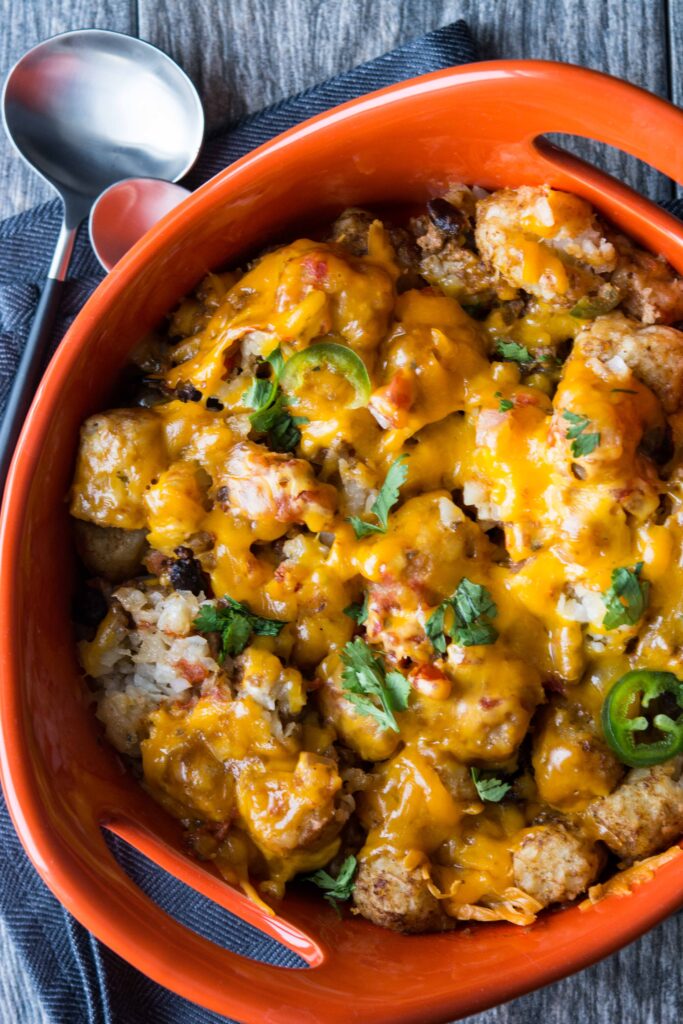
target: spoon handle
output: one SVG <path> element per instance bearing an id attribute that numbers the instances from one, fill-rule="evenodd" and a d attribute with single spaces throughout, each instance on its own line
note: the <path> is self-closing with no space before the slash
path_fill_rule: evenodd
<path id="1" fill-rule="evenodd" d="M 53 328 L 75 239 L 76 228 L 63 223 L 48 274 L 10 392 L 0 430 L 0 494 L 2 493 L 18 437 L 41 378 L 52 335 Z"/>

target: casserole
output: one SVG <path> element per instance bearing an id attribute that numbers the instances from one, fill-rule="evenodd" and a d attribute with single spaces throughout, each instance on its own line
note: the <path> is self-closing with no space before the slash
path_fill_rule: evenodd
<path id="1" fill-rule="evenodd" d="M 605 76 L 561 65 L 500 62 L 438 73 L 358 100 L 287 133 L 216 177 L 142 240 L 91 298 L 57 352 L 31 410 L 13 466 L 4 503 L 0 555 L 2 559 L 2 774 L 9 807 L 28 853 L 56 895 L 97 936 L 156 980 L 211 1009 L 246 1020 L 437 1021 L 471 1013 L 580 968 L 635 937 L 683 901 L 681 858 L 670 862 L 627 898 L 612 898 L 583 912 L 576 908 L 549 914 L 523 934 L 506 923 L 454 934 L 407 938 L 380 932 L 361 920 L 339 921 L 332 911 L 298 895 L 287 897 L 281 918 L 271 919 L 184 855 L 172 822 L 118 768 L 112 754 L 97 743 L 75 663 L 67 609 L 44 597 L 62 590 L 72 573 L 64 496 L 70 475 L 79 422 L 105 402 L 112 378 L 137 340 L 211 267 L 229 263 L 299 225 L 333 216 L 343 205 L 426 200 L 457 179 L 494 187 L 546 183 L 580 194 L 635 239 L 683 269 L 683 228 L 665 213 L 587 165 L 534 139 L 545 130 L 589 135 L 656 162 L 659 169 L 680 181 L 683 165 L 672 142 L 683 129 L 683 115 L 668 104 Z M 103 824 L 183 880 L 299 952 L 314 969 L 291 974 L 224 952 L 170 919 L 141 894 L 113 860 L 100 834 Z"/>

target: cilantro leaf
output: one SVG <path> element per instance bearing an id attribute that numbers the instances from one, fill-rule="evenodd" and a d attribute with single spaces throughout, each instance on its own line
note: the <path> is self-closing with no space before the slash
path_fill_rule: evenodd
<path id="1" fill-rule="evenodd" d="M 650 582 L 639 579 L 643 563 L 639 562 L 631 569 L 623 567 L 613 570 L 611 577 L 611 586 L 602 597 L 607 609 L 602 624 L 606 630 L 611 630 L 623 625 L 634 625 L 640 620 L 647 606 L 649 596 Z"/>
<path id="2" fill-rule="evenodd" d="M 399 728 L 393 712 L 407 709 L 410 685 L 399 672 L 386 672 L 383 657 L 372 651 L 363 639 L 357 637 L 352 641 L 347 642 L 341 653 L 341 659 L 345 667 L 342 677 L 343 690 L 346 697 L 358 710 L 362 715 L 371 716 L 384 728 L 399 732 Z"/>
<path id="3" fill-rule="evenodd" d="M 562 414 L 563 418 L 572 425 L 567 429 L 566 438 L 572 441 L 571 449 L 573 457 L 578 458 L 589 454 L 600 444 L 601 436 L 599 432 L 585 433 L 590 424 L 590 420 L 586 416 L 565 410 Z"/>
<path id="4" fill-rule="evenodd" d="M 573 425 L 567 431 L 567 437 L 571 439 L 578 437 L 583 430 L 589 425 L 589 419 L 583 415 L 566 410 L 563 413 L 563 418 Z"/>
<path id="5" fill-rule="evenodd" d="M 249 418 L 253 429 L 259 433 L 266 434 L 266 441 L 271 450 L 279 452 L 287 452 L 295 450 L 301 439 L 299 425 L 308 422 L 307 418 L 291 416 L 287 408 L 287 400 L 279 388 L 278 381 L 285 362 L 279 347 L 265 360 L 273 367 L 273 376 L 269 379 L 254 378 L 244 398 L 245 403 L 254 409 Z"/>
<path id="6" fill-rule="evenodd" d="M 485 779 L 481 778 L 479 770 L 473 766 L 471 769 L 471 776 L 479 797 L 483 802 L 499 802 L 508 792 L 511 788 L 511 785 L 501 780 L 494 777 Z"/>
<path id="7" fill-rule="evenodd" d="M 577 458 L 585 456 L 589 454 L 599 446 L 601 438 L 600 433 L 595 432 L 583 434 L 572 442 L 572 454 Z"/>
<path id="8" fill-rule="evenodd" d="M 366 592 L 362 603 L 352 603 L 343 610 L 345 615 L 353 619 L 358 625 L 362 625 L 366 622 L 368 615 L 368 595 Z"/>
<path id="9" fill-rule="evenodd" d="M 336 909 L 339 902 L 346 902 L 351 896 L 354 886 L 354 882 L 357 866 L 357 858 L 351 854 L 343 862 L 335 879 L 328 872 L 323 869 L 317 871 L 305 877 L 305 880 L 313 883 L 324 891 L 324 899 Z"/>
<path id="10" fill-rule="evenodd" d="M 400 487 L 404 484 L 408 476 L 408 467 L 406 463 L 407 455 L 401 455 L 393 462 L 388 471 L 379 493 L 372 507 L 372 511 L 376 516 L 385 531 L 387 527 L 389 510 L 395 505 L 399 498 Z"/>
<path id="11" fill-rule="evenodd" d="M 441 602 L 427 620 L 425 631 L 437 652 L 444 654 L 447 648 L 447 637 L 449 634 L 458 646 L 475 646 L 492 644 L 497 640 L 498 632 L 489 620 L 497 616 L 497 607 L 487 588 L 464 577 L 452 595 Z M 446 614 L 454 621 L 452 626 L 446 626 Z"/>
<path id="12" fill-rule="evenodd" d="M 219 663 L 223 662 L 226 656 L 236 657 L 245 649 L 252 635 L 274 636 L 278 635 L 286 623 L 283 621 L 261 617 L 250 611 L 246 605 L 226 595 L 218 605 L 206 603 L 201 606 L 193 624 L 199 632 L 215 632 L 220 634 L 221 640 Z"/>
<path id="13" fill-rule="evenodd" d="M 378 519 L 379 525 L 368 523 L 356 516 L 347 517 L 353 527 L 357 540 L 372 533 L 385 533 L 387 529 L 389 512 L 399 499 L 400 488 L 408 476 L 407 456 L 403 454 L 394 461 L 389 468 L 382 486 L 371 508 L 371 513 Z"/>
<path id="14" fill-rule="evenodd" d="M 445 614 L 449 607 L 451 607 L 449 600 L 444 600 L 434 611 L 426 622 L 425 631 L 437 652 L 444 654 L 447 648 L 447 641 L 445 633 Z"/>
<path id="15" fill-rule="evenodd" d="M 244 399 L 245 404 L 253 409 L 257 412 L 268 409 L 272 405 L 275 400 L 277 389 L 276 385 L 270 380 L 257 378 L 254 378 L 250 387 L 245 394 Z"/>
<path id="16" fill-rule="evenodd" d="M 287 410 L 285 396 L 270 382 L 264 382 L 273 388 L 273 401 L 269 405 L 259 409 L 250 415 L 250 421 L 254 430 L 267 435 L 267 443 L 271 450 L 282 452 L 293 451 L 300 442 L 301 436 L 298 426 L 308 420 L 302 417 L 293 417 Z"/>
<path id="17" fill-rule="evenodd" d="M 520 363 L 528 363 L 533 362 L 533 358 L 527 347 L 514 341 L 510 341 L 500 336 L 496 341 L 495 353 L 503 358 L 503 359 Z"/>
<path id="18" fill-rule="evenodd" d="M 498 411 L 501 412 L 506 412 L 510 410 L 514 407 L 514 402 L 508 399 L 503 398 L 501 391 L 496 391 L 494 396 L 500 400 L 499 402 Z"/>
<path id="19" fill-rule="evenodd" d="M 487 588 L 482 585 L 475 583 L 464 577 L 460 582 L 453 596 L 456 612 L 466 626 L 473 623 L 482 616 L 487 615 L 494 619 L 497 614 L 497 608 Z"/>
<path id="20" fill-rule="evenodd" d="M 391 704 L 395 710 L 403 711 L 407 709 L 411 686 L 409 680 L 401 673 L 397 671 L 390 671 L 386 673 L 385 682 L 385 686 L 391 696 Z"/>
<path id="21" fill-rule="evenodd" d="M 498 637 L 498 632 L 490 623 L 482 622 L 463 627 L 456 628 L 453 634 L 453 642 L 459 646 L 472 646 L 489 645 L 495 643 Z"/>
<path id="22" fill-rule="evenodd" d="M 266 361 L 272 366 L 274 372 L 275 380 L 278 381 L 284 368 L 285 362 L 280 346 L 279 346 L 266 357 Z"/>
<path id="23" fill-rule="evenodd" d="M 361 539 L 366 536 L 377 533 L 381 533 L 385 532 L 380 526 L 370 523 L 368 523 L 356 516 L 349 516 L 347 521 L 352 525 L 355 533 L 356 539 Z"/>

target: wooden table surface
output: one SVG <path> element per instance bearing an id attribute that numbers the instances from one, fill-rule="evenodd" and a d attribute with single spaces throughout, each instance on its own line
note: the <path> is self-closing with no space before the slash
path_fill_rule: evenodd
<path id="1" fill-rule="evenodd" d="M 78 28 L 101 27 L 137 35 L 161 47 L 181 64 L 200 89 L 210 128 L 313 84 L 436 27 L 461 17 L 467 20 L 483 57 L 542 58 L 574 62 L 617 75 L 683 104 L 683 76 L 678 57 L 683 45 L 683 0 L 509 0 L 86 0 L 0 0 L 0 67 L 1 77 L 24 51 L 49 35 Z M 679 1024 L 683 1002 L 683 914 L 678 914 L 623 951 L 576 976 L 491 1011 L 469 1018 L 470 1024 L 579 1024 Z M 11 943 L 0 926 L 0 1024 L 43 1024 L 46 1018 L 12 950 Z M 0 219 L 50 197 L 49 189 L 20 162 L 0 132 Z M 646 166 L 607 147 L 589 147 L 592 158 L 633 186 L 660 200 L 674 195 L 674 185 Z"/>

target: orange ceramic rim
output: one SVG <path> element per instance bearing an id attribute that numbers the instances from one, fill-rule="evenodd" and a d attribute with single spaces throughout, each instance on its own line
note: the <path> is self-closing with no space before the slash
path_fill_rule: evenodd
<path id="1" fill-rule="evenodd" d="M 546 914 L 530 929 L 500 923 L 462 929 L 443 935 L 403 937 L 351 917 L 341 922 L 318 898 L 294 892 L 271 919 L 182 851 L 176 826 L 120 769 L 112 752 L 98 740 L 91 712 L 82 696 L 65 598 L 72 572 L 65 499 L 80 421 L 105 403 L 111 379 L 134 342 L 208 270 L 293 229 L 295 224 L 329 215 L 350 204 L 424 200 L 457 179 L 495 187 L 546 182 L 584 195 L 624 230 L 683 270 L 683 225 L 615 180 L 537 138 L 546 132 L 589 136 L 631 153 L 680 183 L 683 179 L 683 113 L 666 102 L 616 79 L 572 66 L 540 62 L 489 62 L 442 71 L 377 92 L 324 114 L 280 136 L 219 174 L 169 215 L 126 256 L 83 307 L 52 360 L 23 429 L 6 488 L 0 531 L 0 772 L 9 810 L 27 853 L 54 894 L 96 936 L 149 977 L 209 1009 L 254 1024 L 392 1022 L 428 1024 L 470 1014 L 576 971 L 631 941 L 683 903 L 683 857 L 673 859 L 627 897 L 611 897 L 584 912 L 575 907 Z M 301 954 L 311 969 L 289 970 L 251 961 L 205 940 L 166 915 L 139 890 L 118 865 L 101 838 L 104 825 L 179 878 Z"/>

